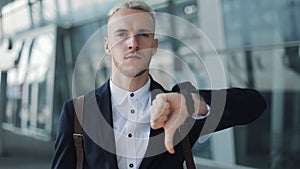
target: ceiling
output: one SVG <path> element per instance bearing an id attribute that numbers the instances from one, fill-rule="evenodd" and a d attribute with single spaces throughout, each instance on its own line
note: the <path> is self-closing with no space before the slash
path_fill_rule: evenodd
<path id="1" fill-rule="evenodd" d="M 3 7 L 7 4 L 14 1 L 15 0 L 0 0 L 0 9 L 3 9 L 1 8 Z M 0 10 L 0 11 L 1 11 L 2 10 Z"/>

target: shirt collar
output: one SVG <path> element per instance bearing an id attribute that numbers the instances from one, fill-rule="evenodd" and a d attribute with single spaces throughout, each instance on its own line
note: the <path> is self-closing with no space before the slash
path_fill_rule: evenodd
<path id="1" fill-rule="evenodd" d="M 125 90 L 117 86 L 117 85 L 113 83 L 111 79 L 110 80 L 110 86 L 111 94 L 113 98 L 116 102 L 116 103 L 120 105 L 121 104 L 125 101 L 126 97 L 127 98 L 135 98 L 143 103 L 146 98 L 147 100 L 147 92 L 151 93 L 150 92 L 150 78 L 148 78 L 148 80 L 146 84 L 144 86 L 137 90 L 132 92 Z M 133 94 L 133 97 L 132 96 Z"/>

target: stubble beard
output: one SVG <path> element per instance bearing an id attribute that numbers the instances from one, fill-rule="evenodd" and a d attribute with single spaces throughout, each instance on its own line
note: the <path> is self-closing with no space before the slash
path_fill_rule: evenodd
<path id="1" fill-rule="evenodd" d="M 148 66 L 144 66 L 145 68 L 138 72 L 133 74 L 131 73 L 126 72 L 126 70 L 124 70 L 121 68 L 121 64 L 123 64 L 118 62 L 114 59 L 113 60 L 114 63 L 113 63 L 116 70 L 116 71 L 121 73 L 129 77 L 135 78 L 140 76 L 144 74 L 148 69 L 149 71 L 149 63 Z"/>

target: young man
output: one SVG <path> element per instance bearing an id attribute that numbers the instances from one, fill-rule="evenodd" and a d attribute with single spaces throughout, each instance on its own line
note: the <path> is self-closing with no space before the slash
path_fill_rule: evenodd
<path id="1" fill-rule="evenodd" d="M 148 169 L 183 168 L 184 156 L 179 129 L 184 123 L 189 122 L 188 132 L 191 144 L 193 146 L 200 135 L 207 118 L 216 114 L 222 114 L 219 120 L 212 122 L 217 125 L 210 132 L 224 129 L 236 125 L 249 123 L 257 118 L 265 110 L 265 102 L 259 93 L 253 90 L 237 88 L 217 91 L 203 91 L 185 90 L 184 86 L 175 86 L 174 91 L 184 90 L 185 94 L 168 92 L 149 75 L 149 66 L 152 56 L 156 53 L 158 46 L 158 40 L 154 38 L 155 28 L 155 18 L 150 7 L 142 1 L 132 0 L 119 3 L 108 13 L 108 36 L 104 39 L 106 52 L 112 59 L 112 74 L 110 79 L 99 88 L 86 95 L 84 100 L 83 119 L 79 120 L 83 127 L 84 168 L 98 169 L 113 168 L 137 168 Z M 76 164 L 76 152 L 73 139 L 74 129 L 74 119 L 78 110 L 74 108 L 74 103 L 71 99 L 64 104 L 59 120 L 52 168 L 58 169 L 75 168 Z M 212 92 L 222 92 L 227 94 L 224 112 L 220 112 L 211 105 Z M 207 109 L 211 108 L 211 112 Z"/>

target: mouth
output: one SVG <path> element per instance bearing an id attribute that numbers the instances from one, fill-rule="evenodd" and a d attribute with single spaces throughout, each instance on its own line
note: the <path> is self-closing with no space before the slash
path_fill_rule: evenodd
<path id="1" fill-rule="evenodd" d="M 124 58 L 126 59 L 141 59 L 142 57 L 138 55 L 129 55 Z"/>

